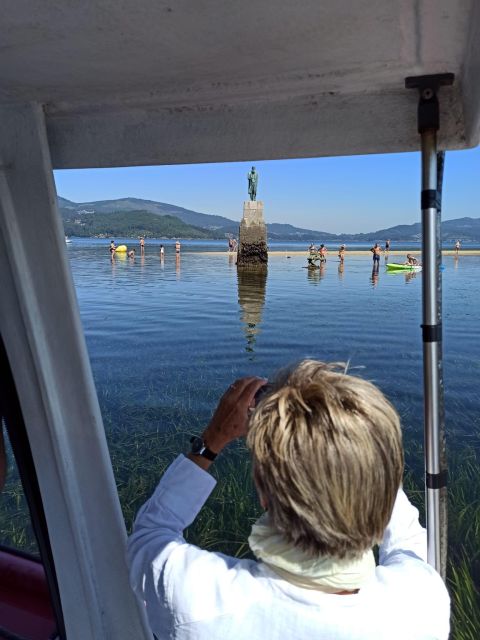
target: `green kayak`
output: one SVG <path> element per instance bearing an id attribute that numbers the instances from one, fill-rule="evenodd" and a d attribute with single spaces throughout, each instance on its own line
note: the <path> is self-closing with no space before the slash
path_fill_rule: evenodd
<path id="1" fill-rule="evenodd" d="M 396 270 L 417 271 L 421 271 L 422 268 L 421 265 L 414 265 L 395 263 L 388 263 L 386 264 L 387 270 L 392 270 L 392 271 Z"/>

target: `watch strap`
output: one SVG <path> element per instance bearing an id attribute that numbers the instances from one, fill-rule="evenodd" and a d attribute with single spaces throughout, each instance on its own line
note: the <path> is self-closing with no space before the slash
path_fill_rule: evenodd
<path id="1" fill-rule="evenodd" d="M 190 440 L 192 446 L 191 451 L 192 455 L 197 455 L 202 456 L 211 461 L 215 460 L 218 454 L 210 450 L 203 439 L 197 436 L 192 436 Z"/>
<path id="2" fill-rule="evenodd" d="M 200 454 L 201 455 L 207 459 L 211 461 L 215 460 L 218 454 L 217 454 L 212 451 L 205 445 Z"/>

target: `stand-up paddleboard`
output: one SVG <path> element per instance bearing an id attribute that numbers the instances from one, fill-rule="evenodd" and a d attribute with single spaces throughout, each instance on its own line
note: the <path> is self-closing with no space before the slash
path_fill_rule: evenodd
<path id="1" fill-rule="evenodd" d="M 394 271 L 421 271 L 423 266 L 419 265 L 414 265 L 395 263 L 388 263 L 386 264 L 387 270 Z"/>

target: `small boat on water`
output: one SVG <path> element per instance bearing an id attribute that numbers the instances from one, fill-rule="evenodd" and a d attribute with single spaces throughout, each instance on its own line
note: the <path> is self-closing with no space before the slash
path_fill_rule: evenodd
<path id="1" fill-rule="evenodd" d="M 65 243 L 68 244 L 72 243 L 72 240 L 67 236 L 65 236 Z"/>

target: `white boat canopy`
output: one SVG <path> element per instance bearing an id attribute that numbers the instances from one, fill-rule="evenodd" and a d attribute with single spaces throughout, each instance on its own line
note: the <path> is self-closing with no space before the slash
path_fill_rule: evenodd
<path id="1" fill-rule="evenodd" d="M 439 149 L 460 149 L 480 143 L 480 3 L 473 0 L 305 0 L 299 2 L 202 0 L 111 0 L 71 3 L 46 0 L 40 3 L 14 0 L 1 7 L 0 104 L 34 102 L 44 105 L 53 168 L 100 167 L 382 153 L 418 150 L 416 110 L 418 95 L 404 88 L 404 77 L 449 72 L 456 74 L 455 86 L 442 90 Z"/>

